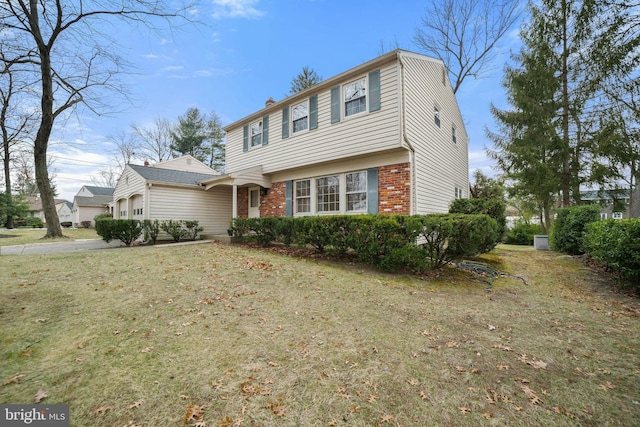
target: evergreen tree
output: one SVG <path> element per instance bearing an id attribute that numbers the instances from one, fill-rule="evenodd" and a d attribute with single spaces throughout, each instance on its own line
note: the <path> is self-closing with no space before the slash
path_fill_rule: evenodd
<path id="1" fill-rule="evenodd" d="M 304 66 L 301 71 L 297 76 L 293 78 L 291 83 L 290 94 L 294 94 L 309 88 L 323 80 L 322 77 L 317 74 L 315 70 L 312 69 L 308 66 Z"/>
<path id="2" fill-rule="evenodd" d="M 520 68 L 507 67 L 503 84 L 507 92 L 509 102 L 513 108 L 509 110 L 501 110 L 492 105 L 491 112 L 501 128 L 499 133 L 487 132 L 487 136 L 494 142 L 494 149 L 489 151 L 490 156 L 497 161 L 498 165 L 505 173 L 505 178 L 513 181 L 512 192 L 516 194 L 533 196 L 543 213 L 543 227 L 549 229 L 551 217 L 550 212 L 554 204 L 555 197 L 561 189 L 561 181 L 564 153 L 561 137 L 558 132 L 558 112 L 561 107 L 561 102 L 557 97 L 562 83 L 556 78 L 556 71 L 559 67 L 559 58 L 554 53 L 545 37 L 543 25 L 539 25 L 545 18 L 534 8 L 532 23 L 524 27 L 521 33 L 523 46 L 520 54 L 514 57 L 515 61 L 520 64 Z"/>
<path id="3" fill-rule="evenodd" d="M 224 171 L 225 163 L 225 149 L 224 138 L 225 134 L 222 128 L 222 124 L 219 116 L 213 111 L 209 116 L 206 124 L 207 136 L 206 142 L 207 144 L 208 166 L 220 172 Z"/>
<path id="4" fill-rule="evenodd" d="M 191 155 L 202 162 L 206 162 L 207 148 L 203 145 L 208 136 L 206 119 L 197 108 L 189 108 L 186 113 L 178 118 L 178 122 L 176 128 L 171 132 L 172 140 L 170 147 L 174 154 L 174 158 L 176 155 Z"/>

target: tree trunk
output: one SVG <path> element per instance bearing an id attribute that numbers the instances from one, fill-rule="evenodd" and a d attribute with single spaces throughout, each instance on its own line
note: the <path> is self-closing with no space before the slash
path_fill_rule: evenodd
<path id="1" fill-rule="evenodd" d="M 570 205 L 570 199 L 571 173 L 569 164 L 570 160 L 569 116 L 568 73 L 568 48 L 567 44 L 568 8 L 567 2 L 562 0 L 563 32 L 562 72 L 562 131 L 563 135 L 562 171 L 561 187 L 562 191 L 562 206 L 566 207 Z"/>
<path id="2" fill-rule="evenodd" d="M 34 22 L 32 26 L 38 29 L 38 34 L 36 38 L 39 42 L 38 46 L 41 63 L 42 90 L 41 101 L 41 115 L 40 125 L 34 143 L 34 161 L 36 181 L 40 194 L 47 230 L 45 238 L 63 237 L 62 230 L 55 205 L 54 194 L 49 177 L 47 165 L 47 153 L 48 143 L 54 123 L 53 102 L 54 104 L 53 85 L 50 52 L 49 47 L 42 42 L 37 21 L 37 12 L 31 18 Z M 30 0 L 32 12 L 37 10 L 37 4 L 34 0 Z"/>
<path id="3" fill-rule="evenodd" d="M 640 178 L 640 173 L 637 173 L 635 177 L 633 177 L 630 187 L 630 218 L 640 218 L 640 189 L 638 185 Z"/>
<path id="4" fill-rule="evenodd" d="M 12 206 L 13 202 L 12 198 L 11 185 L 10 163 L 8 142 L 5 142 L 4 151 L 4 160 L 3 158 L 4 168 L 5 182 L 6 190 L 5 188 L 7 208 L 8 213 L 6 218 L 5 227 L 8 229 L 14 229 L 14 219 L 11 213 L 12 211 Z"/>

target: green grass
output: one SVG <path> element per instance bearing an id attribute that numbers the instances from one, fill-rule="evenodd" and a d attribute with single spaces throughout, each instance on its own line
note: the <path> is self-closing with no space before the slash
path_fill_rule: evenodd
<path id="1" fill-rule="evenodd" d="M 278 251 L 206 243 L 194 246 L 129 248 L 87 253 L 0 257 L 0 403 L 31 403 L 40 389 L 49 395 L 42 403 L 70 403 L 72 426 L 164 426 L 195 425 L 199 419 L 205 426 L 433 426 L 576 426 L 580 425 L 633 426 L 640 420 L 640 304 L 634 299 L 612 292 L 603 279 L 573 259 L 546 252 L 501 246 L 482 259 L 499 269 L 526 277 L 528 286 L 509 278 L 499 278 L 490 291 L 464 273 L 449 269 L 425 278 L 378 273 L 352 263 L 290 257 Z"/>
<path id="2" fill-rule="evenodd" d="M 0 246 L 18 245 L 36 243 L 44 243 L 60 241 L 64 241 L 64 239 L 45 239 L 43 238 L 47 231 L 43 229 L 14 229 L 10 230 L 2 229 L 0 232 Z M 75 240 L 80 239 L 98 239 L 101 237 L 96 234 L 95 229 L 81 228 L 76 229 L 63 229 L 63 234 L 69 239 Z"/>

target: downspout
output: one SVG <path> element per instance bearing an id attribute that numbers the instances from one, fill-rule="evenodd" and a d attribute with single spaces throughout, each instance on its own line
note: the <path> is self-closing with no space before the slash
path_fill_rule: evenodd
<path id="1" fill-rule="evenodd" d="M 401 123 L 402 141 L 408 150 L 410 159 L 410 189 L 411 187 L 410 196 L 410 215 L 417 214 L 417 196 L 416 179 L 415 150 L 407 135 L 406 128 L 406 115 L 405 113 L 406 109 L 405 88 L 404 65 L 400 51 L 398 53 L 398 61 L 400 65 L 400 82 L 401 104 Z"/>

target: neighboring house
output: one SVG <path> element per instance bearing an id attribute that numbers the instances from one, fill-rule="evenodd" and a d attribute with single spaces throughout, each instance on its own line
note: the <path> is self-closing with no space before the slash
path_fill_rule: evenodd
<path id="1" fill-rule="evenodd" d="M 600 207 L 600 219 L 617 219 L 630 218 L 630 193 L 629 189 L 618 189 L 616 190 L 608 190 L 596 191 L 598 190 L 581 191 L 581 201 L 589 203 L 598 204 Z"/>
<path id="2" fill-rule="evenodd" d="M 71 203 L 66 200 L 62 199 L 54 199 L 54 201 L 58 215 L 60 223 L 67 222 L 71 222 Z M 27 201 L 30 205 L 29 210 L 29 215 L 36 217 L 42 220 L 43 223 L 46 223 L 45 217 L 42 206 L 42 200 L 38 197 L 27 197 Z"/>
<path id="3" fill-rule="evenodd" d="M 219 174 L 193 157 L 188 155 L 152 165 L 127 165 L 117 184 L 113 194 L 114 218 L 123 219 L 198 220 L 203 229 L 202 234 L 225 234 L 229 227 L 232 211 L 230 203 L 232 198 L 231 188 L 217 188 L 207 191 L 201 182 L 216 178 Z"/>
<path id="4" fill-rule="evenodd" d="M 80 226 L 84 222 L 88 222 L 90 227 L 94 227 L 94 217 L 99 214 L 108 213 L 112 212 L 111 206 L 113 201 L 113 195 L 114 189 L 109 187 L 83 186 L 78 192 L 74 198 L 72 210 L 72 221 L 74 226 Z"/>
<path id="5" fill-rule="evenodd" d="M 356 213 L 419 214 L 446 212 L 454 199 L 468 196 L 468 139 L 459 108 L 442 61 L 402 50 L 395 50 L 277 102 L 270 99 L 264 108 L 225 127 L 226 135 L 226 174 L 201 181 L 208 192 L 227 188 L 233 209 L 227 216 L 253 217 L 260 216 L 293 216 Z"/>

